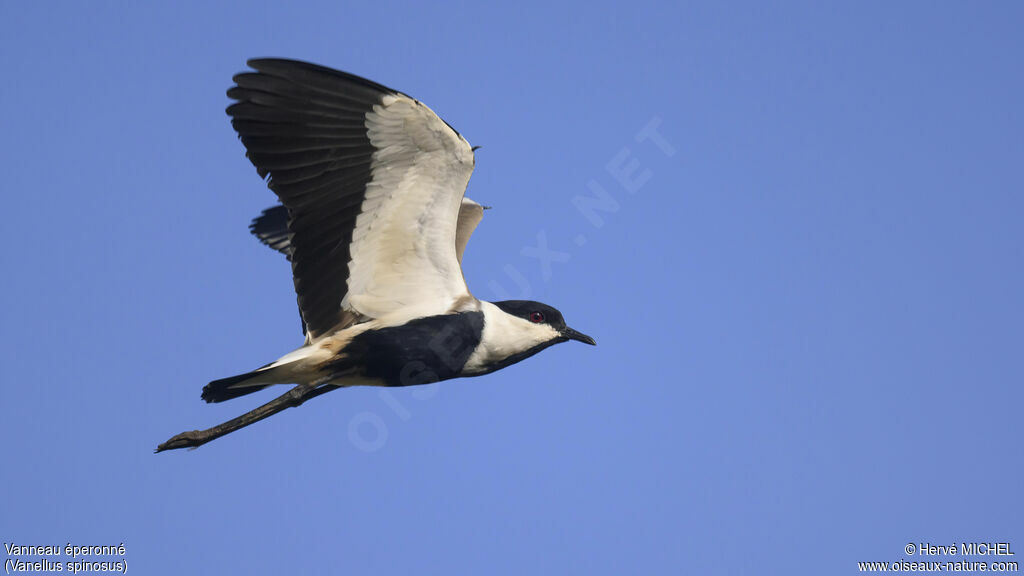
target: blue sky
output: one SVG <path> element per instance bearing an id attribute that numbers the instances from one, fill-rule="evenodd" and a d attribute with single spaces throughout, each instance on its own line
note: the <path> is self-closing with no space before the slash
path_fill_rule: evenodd
<path id="1" fill-rule="evenodd" d="M 1 538 L 19 545 L 123 544 L 134 574 L 318 573 L 437 574 L 840 574 L 856 572 L 856 561 L 905 561 L 907 542 L 1003 541 L 1024 549 L 1021 426 L 1024 329 L 1024 209 L 1020 3 L 833 3 L 577 4 L 267 3 L 6 3 L 0 4 L 0 159 L 5 213 L 0 337 L 4 386 Z M 552 304 L 600 345 L 563 344 L 497 374 L 408 390 L 340 390 L 190 452 L 151 454 L 156 445 L 179 431 L 218 424 L 272 397 L 270 393 L 209 406 L 198 399 L 203 383 L 260 366 L 302 343 L 288 264 L 247 234 L 248 220 L 275 201 L 248 163 L 224 112 L 230 77 L 254 56 L 297 57 L 360 74 L 422 99 L 480 149 L 468 195 L 492 207 L 467 250 L 464 271 L 479 298 L 529 297 Z"/>

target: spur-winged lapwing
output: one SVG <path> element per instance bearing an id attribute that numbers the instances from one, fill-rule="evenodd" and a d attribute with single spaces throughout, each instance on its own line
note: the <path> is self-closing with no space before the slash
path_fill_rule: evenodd
<path id="1" fill-rule="evenodd" d="M 289 392 L 242 416 L 209 429 L 182 433 L 161 444 L 156 450 L 195 447 L 330 390 L 354 385 L 403 386 L 487 374 L 527 358 L 554 344 L 574 340 L 593 345 L 595 340 L 567 326 L 559 310 L 531 301 L 484 302 L 469 293 L 460 265 L 469 237 L 482 218 L 484 207 L 463 196 L 474 165 L 474 150 L 465 139 L 419 100 L 360 77 L 308 63 L 277 59 L 259 59 L 248 62 L 253 71 L 237 74 L 227 96 L 236 101 L 226 109 L 253 165 L 282 202 L 254 219 L 250 230 L 265 244 L 285 254 L 291 264 L 305 339 L 302 347 L 255 371 L 209 383 L 202 391 L 203 401 L 219 402 L 252 393 L 273 384 L 296 384 Z"/>

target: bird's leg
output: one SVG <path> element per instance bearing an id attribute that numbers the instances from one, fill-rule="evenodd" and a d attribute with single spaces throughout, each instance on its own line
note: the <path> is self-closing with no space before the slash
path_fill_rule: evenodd
<path id="1" fill-rule="evenodd" d="M 158 446 L 155 452 L 181 448 L 194 448 L 239 429 L 266 418 L 290 407 L 298 406 L 307 400 L 338 388 L 337 386 L 325 385 L 317 387 L 299 385 L 271 401 L 247 413 L 206 430 L 194 430 L 181 433 L 171 438 Z"/>

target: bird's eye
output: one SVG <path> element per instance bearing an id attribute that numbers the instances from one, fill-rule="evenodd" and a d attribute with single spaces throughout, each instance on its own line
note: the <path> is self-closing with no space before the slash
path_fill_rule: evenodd
<path id="1" fill-rule="evenodd" d="M 530 321 L 534 323 L 540 323 L 544 322 L 545 318 L 544 313 L 537 311 L 535 311 L 530 314 Z"/>

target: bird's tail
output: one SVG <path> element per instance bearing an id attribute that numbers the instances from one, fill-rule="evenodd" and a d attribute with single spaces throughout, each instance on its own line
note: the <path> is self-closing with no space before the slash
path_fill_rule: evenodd
<path id="1" fill-rule="evenodd" d="M 283 363 L 279 360 L 261 367 L 253 371 L 238 375 L 212 381 L 203 388 L 201 398 L 209 403 L 217 403 L 253 393 L 272 385 L 299 381 L 294 370 L 295 364 L 288 362 Z"/>
<path id="2" fill-rule="evenodd" d="M 272 385 L 265 380 L 266 370 L 260 369 L 254 371 L 213 381 L 203 387 L 201 398 L 208 403 L 221 402 L 256 392 Z"/>
<path id="3" fill-rule="evenodd" d="M 275 384 L 308 383 L 321 376 L 318 372 L 318 365 L 333 354 L 329 350 L 317 347 L 304 346 L 275 361 L 250 372 L 213 381 L 204 387 L 201 396 L 206 402 L 216 403 L 253 393 Z"/>

